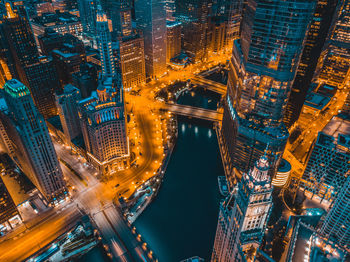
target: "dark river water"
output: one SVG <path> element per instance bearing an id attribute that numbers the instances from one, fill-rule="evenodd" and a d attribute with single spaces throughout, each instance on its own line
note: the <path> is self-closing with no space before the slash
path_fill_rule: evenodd
<path id="1" fill-rule="evenodd" d="M 218 187 L 217 176 L 224 175 L 215 131 L 210 124 L 185 120 L 179 120 L 179 133 L 177 142 L 166 171 L 162 185 L 155 199 L 138 218 L 135 223 L 137 229 L 154 253 L 160 262 L 178 262 L 183 259 L 195 256 L 201 257 L 209 262 L 215 235 L 220 197 Z M 179 99 L 180 103 L 204 107 L 211 109 L 216 109 L 217 99 L 194 95 L 189 92 Z M 104 261 L 102 252 L 96 248 L 79 261 Z"/>

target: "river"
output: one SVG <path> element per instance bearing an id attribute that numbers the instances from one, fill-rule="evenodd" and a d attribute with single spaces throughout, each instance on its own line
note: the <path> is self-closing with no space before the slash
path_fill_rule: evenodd
<path id="1" fill-rule="evenodd" d="M 137 229 L 152 250 L 160 262 L 178 262 L 183 259 L 198 255 L 209 262 L 215 235 L 220 197 L 218 187 L 217 176 L 224 175 L 216 134 L 211 124 L 190 120 L 180 119 L 178 123 L 179 133 L 177 142 L 166 171 L 162 185 L 157 196 L 134 223 Z M 195 94 L 188 92 L 179 98 L 178 103 L 204 107 L 210 109 L 216 109 L 217 97 Z M 95 249 L 79 261 L 105 261 L 99 250 Z"/>

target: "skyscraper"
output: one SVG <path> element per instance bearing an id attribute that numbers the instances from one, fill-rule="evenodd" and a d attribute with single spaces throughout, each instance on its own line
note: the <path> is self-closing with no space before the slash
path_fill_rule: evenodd
<path id="1" fill-rule="evenodd" d="M 58 111 L 63 129 L 66 138 L 70 141 L 75 138 L 81 134 L 81 130 L 79 122 L 78 109 L 78 103 L 81 99 L 81 96 L 79 90 L 71 84 L 65 86 L 62 94 L 56 95 L 56 100 Z"/>
<path id="2" fill-rule="evenodd" d="M 224 108 L 224 113 L 221 131 L 226 148 L 224 157 L 231 166 L 231 176 L 237 171 L 242 172 L 247 172 L 261 156 L 268 144 L 268 158 L 270 162 L 270 172 L 274 174 L 280 161 L 288 136 L 288 132 L 282 121 L 285 108 L 303 47 L 303 43 L 314 4 L 309 0 L 297 1 L 293 0 L 283 1 L 276 0 L 266 3 L 259 0 L 249 0 L 244 13 L 241 26 L 241 38 L 234 42 L 232 59 L 231 57 L 227 93 Z"/>
<path id="3" fill-rule="evenodd" d="M 26 16 L 19 15 L 12 9 L 10 4 L 6 2 L 7 11 L 7 15 L 3 22 L 0 25 L 1 36 L 3 37 L 2 44 L 5 52 L 2 53 L 2 66 L 6 65 L 11 75 L 6 76 L 6 80 L 10 79 L 9 77 L 18 79 L 26 85 L 29 89 L 36 105 L 42 115 L 47 118 L 57 114 L 54 99 L 54 92 L 59 88 L 59 84 L 56 71 L 50 59 L 44 58 L 40 58 L 31 28 Z M 6 72 L 6 68 L 1 71 Z"/>
<path id="4" fill-rule="evenodd" d="M 67 197 L 68 192 L 65 185 L 61 168 L 45 122 L 42 116 L 38 111 L 34 104 L 28 88 L 16 79 L 13 79 L 6 82 L 4 86 L 3 93 L 8 108 L 3 113 L 2 118 L 7 135 L 12 138 L 9 141 L 15 149 L 15 158 L 17 163 L 28 177 L 44 196 L 48 202 L 54 203 L 54 204 Z"/>
<path id="5" fill-rule="evenodd" d="M 326 44 L 322 55 L 319 61 L 316 76 L 319 82 L 325 82 L 326 84 L 341 87 L 345 84 L 346 79 L 348 79 L 350 59 L 350 37 L 349 33 L 350 27 L 350 0 L 340 0 L 338 4 L 335 17 L 333 21 L 333 24 L 331 29 L 330 36 Z"/>
<path id="6" fill-rule="evenodd" d="M 169 63 L 171 59 L 180 54 L 181 52 L 181 23 L 177 22 L 167 21 L 167 63 Z"/>
<path id="7" fill-rule="evenodd" d="M 92 35 L 95 33 L 96 21 L 96 12 L 97 10 L 96 5 L 96 1 L 94 0 L 79 0 L 77 1 L 81 22 L 82 22 L 83 30 L 84 33 Z"/>
<path id="8" fill-rule="evenodd" d="M 132 34 L 132 25 L 131 4 L 131 0 L 107 0 L 107 7 L 109 11 L 109 16 L 112 22 L 113 32 L 113 39 L 118 36 L 128 36 Z"/>
<path id="9" fill-rule="evenodd" d="M 124 37 L 119 38 L 119 63 L 121 74 L 123 87 L 125 90 L 138 87 L 146 83 L 145 59 L 144 48 L 144 39 L 141 34 L 133 33 L 132 35 Z"/>
<path id="10" fill-rule="evenodd" d="M 116 73 L 115 62 L 113 54 L 112 45 L 111 34 L 108 27 L 108 23 L 106 13 L 104 13 L 101 6 L 98 6 L 96 21 L 96 35 L 97 43 L 100 54 L 101 63 L 102 71 L 102 77 L 109 77 L 116 78 Z"/>
<path id="11" fill-rule="evenodd" d="M 96 93 L 89 98 L 85 99 L 80 102 L 79 114 L 80 118 L 82 131 L 86 148 L 91 162 L 99 169 L 102 174 L 110 174 L 120 169 L 124 169 L 128 164 L 130 154 L 126 129 L 126 122 L 124 108 L 123 94 L 121 88 L 116 88 L 113 83 L 111 77 L 101 81 Z"/>
<path id="12" fill-rule="evenodd" d="M 146 73 L 147 77 L 154 78 L 161 76 L 166 72 L 166 38 L 167 34 L 166 27 L 166 13 L 164 3 L 164 1 L 160 0 L 135 0 L 135 14 L 138 27 L 143 30 L 144 41 L 145 45 L 145 63 Z"/>
<path id="13" fill-rule="evenodd" d="M 256 249 L 260 246 L 272 208 L 272 193 L 273 189 L 271 185 L 271 180 L 268 174 L 269 167 L 267 155 L 264 155 L 258 160 L 250 171 L 242 176 L 242 180 L 238 185 L 238 190 L 236 194 L 233 191 L 224 201 L 220 203 L 220 208 L 217 228 L 211 261 L 216 262 L 246 261 L 241 257 L 245 257 L 244 252 L 252 247 Z"/>
<path id="14" fill-rule="evenodd" d="M 218 0 L 217 3 L 216 11 L 216 15 L 222 18 L 225 22 L 225 46 L 228 48 L 232 48 L 234 39 L 236 39 L 239 37 L 240 25 L 242 16 L 243 2 L 245 1 L 239 0 Z"/>
<path id="15" fill-rule="evenodd" d="M 170 21 L 175 21 L 175 19 L 174 15 L 176 10 L 175 0 L 165 0 L 166 17 L 167 20 Z"/>
<path id="16" fill-rule="evenodd" d="M 193 61 L 202 61 L 207 58 L 208 50 L 208 44 L 209 42 L 207 38 L 208 30 L 209 18 L 211 11 L 212 0 L 184 0 L 182 1 L 177 1 L 176 12 L 177 17 L 181 20 L 183 29 L 183 40 L 183 49 L 191 56 Z"/>
<path id="17" fill-rule="evenodd" d="M 318 0 L 312 18 L 308 33 L 306 37 L 303 51 L 297 71 L 295 79 L 293 83 L 289 99 L 284 117 L 284 122 L 288 128 L 292 126 L 299 117 L 312 79 L 324 44 L 331 24 L 333 15 L 338 1 L 336 0 Z"/>
<path id="18" fill-rule="evenodd" d="M 322 225 L 320 229 L 320 234 L 327 239 L 336 243 L 342 247 L 349 248 L 350 242 L 350 177 L 348 172 L 345 184 L 341 188 L 335 201 L 324 220 Z"/>
<path id="19" fill-rule="evenodd" d="M 345 183 L 346 178 L 350 169 L 350 120 L 341 118 L 336 116 L 327 124 L 323 130 L 319 133 L 310 155 L 301 181 L 302 187 L 310 193 L 310 197 L 322 202 L 324 200 L 332 202 Z"/>

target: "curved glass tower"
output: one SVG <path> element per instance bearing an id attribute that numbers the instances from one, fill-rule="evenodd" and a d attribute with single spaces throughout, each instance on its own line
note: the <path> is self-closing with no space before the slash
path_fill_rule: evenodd
<path id="1" fill-rule="evenodd" d="M 277 0 L 248 0 L 242 20 L 240 38 L 234 42 L 233 53 L 231 60 L 227 94 L 222 127 L 222 132 L 226 148 L 226 157 L 231 166 L 231 171 L 247 172 L 263 153 L 268 144 L 268 156 L 271 167 L 271 174 L 275 171 L 280 161 L 289 134 L 282 121 L 283 116 L 303 48 L 303 43 L 315 2 L 311 0 L 289 0 L 285 1 Z"/>

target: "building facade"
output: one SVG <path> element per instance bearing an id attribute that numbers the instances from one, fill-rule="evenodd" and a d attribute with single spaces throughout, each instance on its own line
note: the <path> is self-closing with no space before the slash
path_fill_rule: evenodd
<path id="1" fill-rule="evenodd" d="M 336 7 L 338 1 L 334 0 L 318 0 L 312 18 L 306 38 L 303 51 L 297 71 L 295 79 L 293 83 L 289 99 L 283 120 L 286 126 L 289 128 L 294 124 L 299 117 L 312 79 L 323 47 L 329 30 Z"/>
<path id="2" fill-rule="evenodd" d="M 139 28 L 143 30 L 144 43 L 145 51 L 145 60 L 146 76 L 152 78 L 157 78 L 163 75 L 166 71 L 166 39 L 167 35 L 166 24 L 166 13 L 164 3 L 164 1 L 160 0 L 135 0 L 135 13 L 137 25 Z"/>
<path id="3" fill-rule="evenodd" d="M 266 229 L 267 224 L 272 208 L 272 193 L 273 189 L 270 177 L 268 173 L 269 167 L 268 159 L 266 154 L 255 163 L 254 168 L 242 176 L 242 180 L 238 185 L 238 190 L 236 194 L 232 193 L 224 201 L 220 203 L 220 209 L 217 228 L 211 261 L 217 262 L 245 261 L 245 251 L 253 247 L 256 250 L 260 245 Z"/>
<path id="4" fill-rule="evenodd" d="M 63 129 L 64 133 L 66 137 L 69 141 L 77 137 L 81 134 L 81 130 L 79 121 L 78 110 L 78 103 L 81 99 L 80 90 L 70 84 L 69 84 L 64 87 L 63 93 L 59 95 L 56 94 L 56 100 L 58 111 Z"/>
<path id="5" fill-rule="evenodd" d="M 142 35 L 136 33 L 129 36 L 120 38 L 119 45 L 119 65 L 121 73 L 123 88 L 126 90 L 139 87 L 145 84 L 146 82 L 145 56 L 144 51 L 144 39 Z"/>
<path id="6" fill-rule="evenodd" d="M 329 240 L 335 243 L 348 250 L 350 243 L 350 205 L 349 207 L 350 199 L 350 177 L 348 172 L 345 184 L 344 184 L 339 193 L 335 201 L 324 220 L 322 225 L 320 229 L 320 234 Z"/>
<path id="7" fill-rule="evenodd" d="M 17 12 L 12 9 L 10 4 L 7 2 L 7 15 L 4 20 L 0 25 L 2 47 L 1 62 L 3 79 L 8 80 L 12 78 L 18 79 L 29 88 L 34 101 L 40 112 L 46 119 L 57 114 L 54 101 L 54 92 L 59 88 L 59 84 L 56 71 L 51 60 L 46 57 L 40 57 L 29 22 L 26 16 L 19 15 Z"/>
<path id="8" fill-rule="evenodd" d="M 167 21 L 167 63 L 169 63 L 171 59 L 180 54 L 181 52 L 181 23 L 172 21 Z"/>
<path id="9" fill-rule="evenodd" d="M 306 191 L 310 193 L 310 197 L 315 199 L 321 202 L 325 200 L 329 202 L 332 202 L 345 183 L 350 167 L 350 120 L 339 118 L 341 117 L 334 117 L 319 134 L 309 157 L 306 168 L 302 177 L 301 185 Z"/>
<path id="10" fill-rule="evenodd" d="M 96 35 L 98 48 L 100 55 L 101 64 L 102 70 L 102 77 L 110 77 L 115 78 L 116 76 L 115 60 L 113 54 L 112 45 L 111 34 L 109 30 L 107 18 L 106 13 L 103 12 L 101 6 L 98 7 L 96 22 Z"/>
<path id="11" fill-rule="evenodd" d="M 13 79 L 6 82 L 4 86 L 3 93 L 7 106 L 7 110 L 2 114 L 6 132 L 12 145 L 10 147 L 15 148 L 15 158 L 17 163 L 32 182 L 39 190 L 43 195 L 47 202 L 56 204 L 65 199 L 68 195 L 62 171 L 52 142 L 45 122 L 42 116 L 38 111 L 34 104 L 28 88 L 16 79 Z"/>
<path id="12" fill-rule="evenodd" d="M 345 84 L 346 79 L 348 79 L 350 59 L 350 34 L 348 33 L 350 29 L 350 1 L 346 0 L 343 0 L 338 2 L 336 13 L 328 40 L 323 51 L 317 67 L 316 77 L 319 82 L 323 82 L 330 85 L 341 87 Z"/>
<path id="13" fill-rule="evenodd" d="M 114 86 L 111 77 L 101 82 L 96 92 L 89 98 L 82 100 L 79 104 L 79 114 L 82 131 L 87 152 L 91 163 L 95 165 L 103 175 L 107 175 L 111 174 L 128 166 L 130 154 L 129 149 L 129 144 L 127 136 L 126 122 L 122 89 Z"/>
<path id="14" fill-rule="evenodd" d="M 224 113 L 221 131 L 226 148 L 224 157 L 231 166 L 231 172 L 234 178 L 235 173 L 248 172 L 268 145 L 268 156 L 271 166 L 270 171 L 272 175 L 276 172 L 284 150 L 289 134 L 282 121 L 290 90 L 294 79 L 310 18 L 314 5 L 313 1 L 273 1 L 268 3 L 252 0 L 247 3 L 242 22 L 241 38 L 234 43 L 229 75 L 227 93 L 224 106 Z M 291 7 L 297 5 L 297 8 Z"/>

